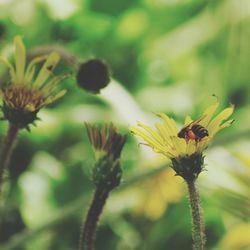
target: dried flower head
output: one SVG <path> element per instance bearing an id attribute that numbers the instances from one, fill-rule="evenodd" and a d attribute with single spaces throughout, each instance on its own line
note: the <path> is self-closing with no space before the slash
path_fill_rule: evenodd
<path id="1" fill-rule="evenodd" d="M 104 155 L 106 157 L 113 156 L 114 159 L 119 159 L 123 147 L 126 141 L 126 136 L 119 134 L 113 124 L 111 122 L 109 125 L 105 124 L 100 128 L 96 126 L 93 126 L 88 123 L 85 123 L 89 139 L 91 143 L 94 148 L 95 154 L 97 159 Z"/>
<path id="2" fill-rule="evenodd" d="M 15 53 L 15 65 L 12 65 L 6 58 L 0 58 L 0 63 L 1 63 L 8 67 L 10 76 L 10 83 L 0 90 L 0 95 L 3 100 L 2 110 L 4 115 L 4 119 L 8 120 L 11 123 L 20 128 L 28 127 L 28 125 L 34 122 L 37 118 L 37 112 L 43 107 L 53 102 L 65 94 L 67 90 L 62 90 L 57 93 L 54 93 L 54 89 L 57 83 L 67 77 L 66 75 L 62 75 L 50 78 L 53 74 L 53 70 L 59 61 L 60 58 L 58 54 L 53 52 L 48 55 L 46 55 L 34 58 L 27 66 L 26 57 L 26 49 L 20 36 L 16 36 L 14 39 Z M 44 61 L 44 64 L 40 70 L 36 75 L 36 65 Z"/>
<path id="3" fill-rule="evenodd" d="M 104 125 L 100 128 L 91 125 L 87 123 L 85 123 L 86 128 L 88 133 L 89 139 L 94 149 L 96 157 L 96 163 L 93 169 L 93 180 L 97 187 L 102 189 L 111 190 L 120 184 L 121 177 L 122 171 L 119 160 L 121 152 L 126 141 L 126 137 L 118 133 L 112 123 L 108 125 Z"/>
<path id="4" fill-rule="evenodd" d="M 137 124 L 140 128 L 133 126 L 130 129 L 132 133 L 142 138 L 146 143 L 146 145 L 150 146 L 155 152 L 160 153 L 172 160 L 173 167 L 177 174 L 183 177 L 189 175 L 196 178 L 203 168 L 202 167 L 204 159 L 202 153 L 212 139 L 221 129 L 229 127 L 232 124 L 233 120 L 227 120 L 231 115 L 233 111 L 233 106 L 227 108 L 213 118 L 214 114 L 219 106 L 219 102 L 217 102 L 206 109 L 202 116 L 195 120 L 192 120 L 190 116 L 186 117 L 183 128 L 179 129 L 175 121 L 163 113 L 156 113 L 164 122 L 163 124 L 159 123 L 155 123 L 156 130 L 140 122 Z"/>

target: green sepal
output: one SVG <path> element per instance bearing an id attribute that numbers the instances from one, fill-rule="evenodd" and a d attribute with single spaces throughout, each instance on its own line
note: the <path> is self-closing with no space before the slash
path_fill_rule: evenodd
<path id="1" fill-rule="evenodd" d="M 172 167 L 175 171 L 177 176 L 179 176 L 183 177 L 186 181 L 190 181 L 195 180 L 198 176 L 204 169 L 204 156 L 200 153 L 196 153 L 189 156 L 184 156 L 177 158 L 172 159 Z"/>
<path id="2" fill-rule="evenodd" d="M 22 128 L 28 128 L 28 125 L 33 124 L 38 119 L 37 114 L 39 110 L 32 111 L 28 111 L 21 109 L 17 109 L 9 107 L 5 102 L 4 102 L 2 107 L 1 107 L 4 117 L 4 119 L 9 121 L 12 124 L 16 126 L 21 129 Z"/>
<path id="3" fill-rule="evenodd" d="M 122 172 L 122 171 L 119 160 L 114 160 L 112 156 L 108 156 L 110 157 L 103 157 L 98 160 L 94 166 L 92 178 L 94 182 L 97 187 L 105 189 L 109 191 L 113 189 L 118 186 L 119 186 L 121 180 Z"/>

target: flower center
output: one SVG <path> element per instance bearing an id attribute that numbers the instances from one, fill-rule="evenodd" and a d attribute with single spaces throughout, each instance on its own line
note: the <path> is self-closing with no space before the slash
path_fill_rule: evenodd
<path id="1" fill-rule="evenodd" d="M 26 109 L 32 111 L 34 111 L 40 108 L 41 108 L 42 105 L 44 101 L 44 98 L 42 92 L 38 89 L 31 88 L 25 85 L 11 85 L 11 86 L 3 90 L 4 96 L 4 101 L 9 107 L 17 109 Z"/>

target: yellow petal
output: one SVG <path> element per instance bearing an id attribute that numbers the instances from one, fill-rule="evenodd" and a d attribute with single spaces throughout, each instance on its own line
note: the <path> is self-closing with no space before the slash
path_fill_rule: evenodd
<path id="1" fill-rule="evenodd" d="M 229 117 L 230 117 L 233 112 L 234 108 L 233 106 L 232 106 L 225 109 L 220 113 L 211 121 L 207 127 L 207 129 L 209 133 L 210 136 L 214 136 L 219 130 L 222 123 L 224 121 Z"/>
<path id="2" fill-rule="evenodd" d="M 65 95 L 67 91 L 65 88 L 64 90 L 62 90 L 59 92 L 54 96 L 50 96 L 47 98 L 46 99 L 44 103 L 44 105 L 46 105 L 50 104 L 54 102 L 58 99 Z"/>
<path id="3" fill-rule="evenodd" d="M 202 138 L 203 139 L 199 142 L 198 142 L 196 150 L 197 152 L 201 152 L 205 150 L 207 147 L 211 139 L 211 138 L 212 137 L 209 136 Z"/>
<path id="4" fill-rule="evenodd" d="M 30 103 L 28 104 L 23 108 L 27 111 L 32 112 L 36 110 L 34 105 Z"/>
<path id="5" fill-rule="evenodd" d="M 147 142 L 150 146 L 154 148 L 157 147 L 155 148 L 160 148 L 162 147 L 160 143 L 156 140 L 156 138 L 151 136 L 137 128 L 132 126 L 131 128 L 130 126 L 130 131 L 136 135 L 140 137 Z"/>
<path id="6" fill-rule="evenodd" d="M 164 125 L 166 125 L 166 127 L 169 132 L 169 136 L 176 136 L 179 130 L 174 120 L 170 118 L 165 114 L 161 112 L 156 112 L 155 114 L 164 120 Z"/>
<path id="7" fill-rule="evenodd" d="M 14 39 L 15 49 L 15 54 L 16 72 L 16 83 L 23 83 L 24 77 L 25 68 L 26 60 L 26 50 L 21 37 L 20 36 L 16 36 Z"/>
<path id="8" fill-rule="evenodd" d="M 46 97 L 47 96 L 51 93 L 51 92 L 53 89 L 58 83 L 59 82 L 68 78 L 72 76 L 69 74 L 63 74 L 65 75 L 60 75 L 55 77 L 48 83 L 43 87 L 42 86 L 42 91 Z"/>
<path id="9" fill-rule="evenodd" d="M 16 82 L 16 75 L 15 70 L 12 64 L 8 63 L 10 62 L 4 58 L 0 58 L 0 63 L 6 65 L 9 70 L 10 75 L 11 79 L 11 82 L 14 83 Z"/>
<path id="10" fill-rule="evenodd" d="M 141 127 L 145 130 L 150 134 L 152 135 L 152 137 L 160 143 L 163 143 L 163 139 L 159 134 L 159 133 L 150 127 L 140 122 L 138 122 L 137 125 Z"/>
<path id="11" fill-rule="evenodd" d="M 137 128 L 132 126 L 131 128 L 130 126 L 130 131 L 137 136 L 141 137 L 147 144 L 146 145 L 150 146 L 155 152 L 164 154 L 166 156 L 169 158 L 172 158 L 173 156 L 172 151 L 171 153 L 171 148 L 167 145 L 161 144 L 153 137 Z"/>
<path id="12" fill-rule="evenodd" d="M 170 137 L 166 137 L 164 141 L 164 139 L 159 133 L 150 127 L 140 122 L 138 122 L 138 126 L 142 127 L 143 129 L 149 133 L 150 134 L 147 134 L 138 129 L 136 132 L 133 130 L 130 131 L 140 136 L 152 147 L 155 152 L 162 153 L 168 157 L 172 157 L 171 146 L 172 148 Z M 154 142 L 152 140 L 153 138 Z"/>
<path id="13" fill-rule="evenodd" d="M 52 52 L 48 57 L 42 68 L 39 73 L 36 80 L 35 79 L 34 86 L 38 88 L 41 87 L 51 74 L 52 71 L 57 64 L 59 62 L 60 58 L 58 54 L 54 52 Z"/>
<path id="14" fill-rule="evenodd" d="M 206 109 L 204 113 L 203 112 L 204 118 L 205 119 L 203 119 L 198 123 L 201 125 L 205 127 L 207 127 L 207 126 L 211 120 L 213 116 L 219 105 L 219 102 L 217 102 L 215 103 Z"/>
<path id="15" fill-rule="evenodd" d="M 162 195 L 158 192 L 153 192 L 155 193 L 148 194 L 147 197 L 147 202 L 144 206 L 144 212 L 146 216 L 152 219 L 158 219 L 164 213 L 166 206 L 165 201 L 164 203 Z"/>
<path id="16" fill-rule="evenodd" d="M 168 138 L 171 136 L 176 136 L 174 135 L 173 134 L 173 133 L 169 126 L 166 125 L 166 123 L 160 124 L 161 123 L 156 123 L 155 125 L 158 130 L 161 131 L 161 134 Z"/>
<path id="17" fill-rule="evenodd" d="M 184 126 L 187 126 L 188 125 L 193 121 L 191 117 L 190 116 L 186 116 L 185 119 Z"/>
<path id="18" fill-rule="evenodd" d="M 24 82 L 26 83 L 30 83 L 32 80 L 34 76 L 35 70 L 35 66 L 36 64 L 41 62 L 47 59 L 48 57 L 48 55 L 42 55 L 44 56 L 37 57 L 32 60 L 27 67 L 26 74 L 25 72 L 25 77 L 23 78 L 25 78 Z"/>
<path id="19" fill-rule="evenodd" d="M 228 127 L 232 125 L 234 121 L 234 119 L 231 119 L 227 121 L 220 126 L 220 129 L 223 129 Z"/>
<path id="20" fill-rule="evenodd" d="M 177 156 L 184 155 L 186 154 L 187 150 L 187 145 L 185 140 L 175 136 L 171 137 L 171 139 L 172 141 L 177 154 Z"/>
<path id="21" fill-rule="evenodd" d="M 231 119 L 225 122 L 221 125 L 218 127 L 216 128 L 218 129 L 214 129 L 213 134 L 213 135 L 217 133 L 221 130 L 230 126 L 231 126 L 234 121 L 235 120 Z"/>
<path id="22" fill-rule="evenodd" d="M 162 139 L 163 139 L 165 144 L 167 144 L 171 143 L 169 132 L 166 127 L 166 126 L 163 125 L 159 123 L 156 123 L 155 126 L 158 130 Z"/>
<path id="23" fill-rule="evenodd" d="M 221 243 L 222 250 L 223 249 L 239 249 L 249 249 L 250 243 L 250 236 L 249 238 L 250 232 L 250 223 L 241 223 L 243 224 L 236 225 L 231 229 L 229 231 L 224 237 Z"/>

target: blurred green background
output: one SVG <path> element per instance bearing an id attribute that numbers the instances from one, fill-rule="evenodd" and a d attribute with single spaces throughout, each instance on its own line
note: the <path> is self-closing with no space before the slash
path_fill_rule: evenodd
<path id="1" fill-rule="evenodd" d="M 187 114 L 197 117 L 204 109 L 216 100 L 212 95 L 218 96 L 222 109 L 232 103 L 237 107 L 233 116 L 235 122 L 233 126 L 219 134 L 214 143 L 206 152 L 206 170 L 199 178 L 199 186 L 206 223 L 207 249 L 216 250 L 250 250 L 250 131 L 249 127 L 250 119 L 250 1 L 245 0 L 88 0 L 0 0 L 0 49 L 2 55 L 8 55 L 12 50 L 13 37 L 18 34 L 22 36 L 28 49 L 58 46 L 75 55 L 82 61 L 97 57 L 107 62 L 112 70 L 113 80 L 98 96 L 79 90 L 74 80 L 63 81 L 61 86 L 68 89 L 67 95 L 38 114 L 41 119 L 30 133 L 22 130 L 10 166 L 10 173 L 4 189 L 5 198 L 1 200 L 0 249 L 74 250 L 78 248 L 79 231 L 94 188 L 90 180 L 91 168 L 94 162 L 94 156 L 84 128 L 84 121 L 99 123 L 113 121 L 122 133 L 128 133 L 128 126 L 133 125 L 139 120 L 153 124 L 157 119 L 152 112 L 159 111 L 167 113 L 181 123 Z M 191 227 L 185 184 L 169 167 L 155 172 L 165 161 L 144 146 L 137 147 L 138 143 L 130 134 L 122 156 L 124 186 L 112 193 L 99 224 L 96 246 L 96 250 L 191 250 Z M 75 72 L 76 67 L 62 62 L 56 72 Z M 7 122 L 1 121 L 0 126 L 0 140 L 6 132 Z M 0 66 L 1 86 L 6 78 L 6 68 Z"/>

